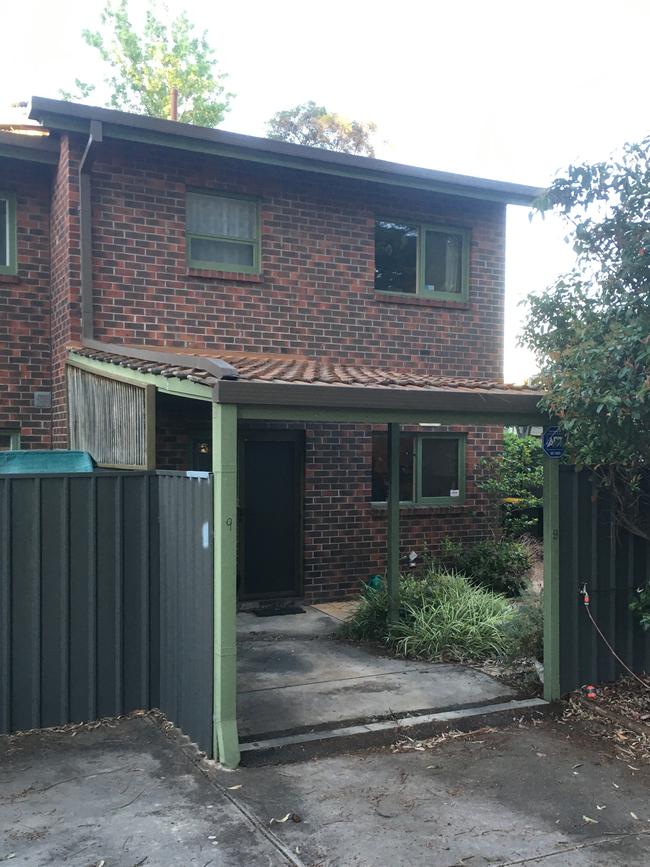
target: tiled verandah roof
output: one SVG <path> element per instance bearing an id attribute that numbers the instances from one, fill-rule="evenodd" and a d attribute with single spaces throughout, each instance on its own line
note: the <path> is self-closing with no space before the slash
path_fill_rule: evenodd
<path id="1" fill-rule="evenodd" d="M 164 360 L 160 349 L 123 346 L 118 353 L 112 345 L 104 350 L 85 346 L 70 346 L 75 355 L 144 373 L 177 378 L 212 386 L 222 378 L 261 383 L 327 385 L 398 389 L 429 389 L 437 391 L 515 392 L 530 395 L 540 395 L 537 390 L 528 386 L 508 384 L 483 379 L 459 378 L 429 374 L 416 373 L 400 368 L 380 368 L 365 365 L 345 364 L 327 359 L 317 359 L 298 356 L 214 350 L 209 352 L 186 349 L 172 350 L 164 349 Z M 224 366 L 217 374 L 213 368 L 214 361 L 226 362 Z M 160 357 L 152 360 L 129 354 L 129 350 L 143 356 L 149 354 Z M 175 353 L 179 355 L 178 363 L 174 357 Z"/>

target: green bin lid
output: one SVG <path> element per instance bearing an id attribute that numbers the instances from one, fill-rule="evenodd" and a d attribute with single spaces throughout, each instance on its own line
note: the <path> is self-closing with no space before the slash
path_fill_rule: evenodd
<path id="1" fill-rule="evenodd" d="M 94 472 L 95 464 L 89 453 L 82 451 L 58 450 L 10 450 L 8 451 L 0 451 L 0 474 L 24 474 L 79 473 Z"/>

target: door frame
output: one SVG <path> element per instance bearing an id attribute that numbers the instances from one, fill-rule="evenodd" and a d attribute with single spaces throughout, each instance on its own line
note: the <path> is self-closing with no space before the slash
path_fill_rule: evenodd
<path id="1" fill-rule="evenodd" d="M 241 601 L 302 597 L 304 589 L 304 500 L 305 430 L 266 430 L 250 428 L 239 429 L 238 471 L 238 596 Z M 295 510 L 295 517 L 298 524 L 294 548 L 295 566 L 295 579 L 294 588 L 285 592 L 259 593 L 246 593 L 245 582 L 245 536 L 246 530 L 245 509 L 246 444 L 250 442 L 294 442 Z"/>

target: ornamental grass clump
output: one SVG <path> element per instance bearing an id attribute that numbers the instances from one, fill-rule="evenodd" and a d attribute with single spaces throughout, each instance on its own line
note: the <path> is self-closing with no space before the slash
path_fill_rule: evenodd
<path id="1" fill-rule="evenodd" d="M 400 618 L 397 624 L 388 626 L 388 596 L 385 588 L 365 590 L 360 607 L 344 630 L 348 637 L 364 640 L 373 639 L 383 641 L 399 654 L 408 657 L 435 660 L 475 660 L 508 655 L 511 640 L 505 628 L 514 615 L 514 608 L 506 598 L 483 588 L 472 585 L 465 576 L 449 571 L 437 569 L 420 578 L 402 577 L 400 587 Z"/>

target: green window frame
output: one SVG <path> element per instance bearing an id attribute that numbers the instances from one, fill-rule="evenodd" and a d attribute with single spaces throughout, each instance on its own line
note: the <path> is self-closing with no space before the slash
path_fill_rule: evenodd
<path id="1" fill-rule="evenodd" d="M 412 496 L 408 499 L 400 499 L 400 506 L 405 507 L 421 506 L 432 507 L 457 506 L 464 504 L 466 493 L 466 434 L 462 433 L 434 432 L 419 433 L 409 432 L 402 432 L 401 437 L 403 443 L 406 438 L 413 439 L 414 443 L 412 453 L 412 480 L 411 484 Z M 457 443 L 456 458 L 456 476 L 458 487 L 453 489 L 457 493 L 446 496 L 426 496 L 426 481 L 423 477 L 425 443 L 450 441 Z M 375 486 L 374 472 L 375 456 L 375 443 L 381 437 L 385 437 L 387 447 L 387 433 L 382 431 L 373 431 L 373 490 Z M 372 501 L 373 505 L 386 505 L 386 500 L 373 497 Z"/>
<path id="2" fill-rule="evenodd" d="M 7 450 L 20 450 L 21 438 L 20 430 L 15 429 L 0 429 L 0 451 Z"/>
<path id="3" fill-rule="evenodd" d="M 411 268 L 414 276 L 412 287 L 408 289 L 392 288 L 382 288 L 377 285 L 379 274 L 376 266 L 375 289 L 386 294 L 398 294 L 406 297 L 410 295 L 447 300 L 467 302 L 469 295 L 470 255 L 471 234 L 469 229 L 438 224 L 421 223 L 414 221 L 380 218 L 375 221 L 376 258 L 377 254 L 378 228 L 381 224 L 411 229 L 416 235 L 416 247 Z M 427 283 L 427 243 L 430 236 L 449 239 L 457 239 L 460 243 L 458 268 L 459 274 L 459 291 L 448 291 Z"/>
<path id="4" fill-rule="evenodd" d="M 0 240 L 0 274 L 16 275 L 17 271 L 17 264 L 16 213 L 16 198 L 14 192 L 0 191 L 0 232 L 2 236 Z"/>
<path id="5" fill-rule="evenodd" d="M 186 251 L 188 267 L 196 269 L 251 274 L 259 274 L 261 258 L 261 233 L 259 200 L 253 197 L 202 189 L 188 189 L 186 200 Z M 211 199 L 220 202 L 223 206 L 230 202 L 247 203 L 253 212 L 249 231 L 235 228 L 218 232 L 201 231 L 200 226 L 195 225 L 192 204 L 197 205 L 202 199 L 205 206 Z M 246 263 L 216 255 L 212 258 L 193 254 L 194 242 L 213 242 L 225 249 L 229 248 L 234 252 L 237 248 L 244 256 L 250 250 L 250 261 Z"/>

